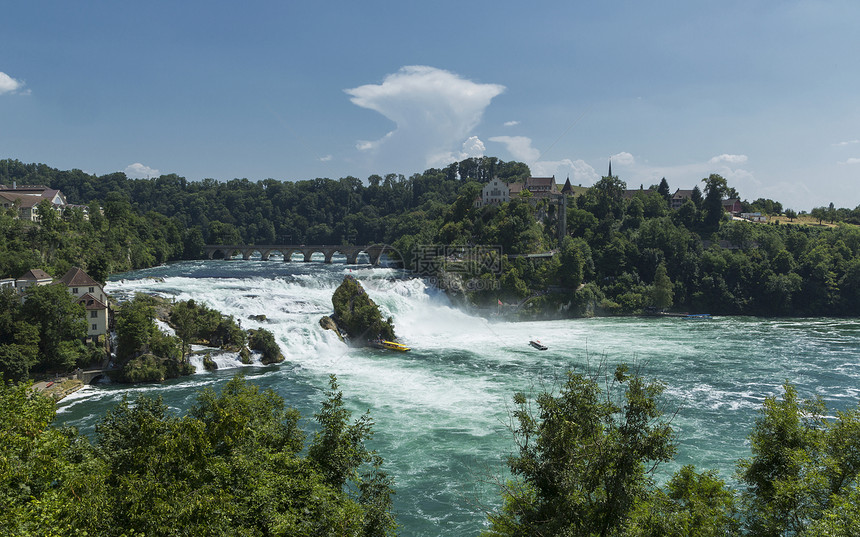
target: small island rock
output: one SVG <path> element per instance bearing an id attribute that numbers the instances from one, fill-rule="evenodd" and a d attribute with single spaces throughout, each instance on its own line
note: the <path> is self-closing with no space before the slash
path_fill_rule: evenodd
<path id="1" fill-rule="evenodd" d="M 329 321 L 333 323 L 339 336 L 348 338 L 353 346 L 365 346 L 368 341 L 380 338 L 393 341 L 396 337 L 392 318 L 383 319 L 378 306 L 369 297 L 359 282 L 351 276 L 347 275 L 332 296 L 332 302 L 334 309 L 334 314 L 319 321 L 322 328 L 331 329 Z"/>

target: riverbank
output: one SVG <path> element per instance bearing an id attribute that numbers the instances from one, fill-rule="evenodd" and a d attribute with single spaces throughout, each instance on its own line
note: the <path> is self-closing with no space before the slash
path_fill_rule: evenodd
<path id="1" fill-rule="evenodd" d="M 53 380 L 42 380 L 34 383 L 32 387 L 33 391 L 42 395 L 53 398 L 55 401 L 59 401 L 84 387 L 84 383 L 73 376 L 65 376 L 59 377 Z"/>

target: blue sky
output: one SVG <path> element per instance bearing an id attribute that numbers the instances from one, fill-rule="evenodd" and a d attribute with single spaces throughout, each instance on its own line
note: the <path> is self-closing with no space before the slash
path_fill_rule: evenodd
<path id="1" fill-rule="evenodd" d="M 5 4 L 0 17 L 0 157 L 101 174 L 124 170 L 131 178 L 176 173 L 191 180 L 236 178 L 294 180 L 393 173 L 408 175 L 470 156 L 485 155 L 528 163 L 534 173 L 588 186 L 605 174 L 611 156 L 613 172 L 635 189 L 667 179 L 671 188 L 691 188 L 711 173 L 721 173 L 744 199 L 771 198 L 799 211 L 830 203 L 854 209 L 860 200 L 860 1 L 761 1 L 447 2 L 227 2 L 217 1 L 77 2 L 32 0 Z"/>

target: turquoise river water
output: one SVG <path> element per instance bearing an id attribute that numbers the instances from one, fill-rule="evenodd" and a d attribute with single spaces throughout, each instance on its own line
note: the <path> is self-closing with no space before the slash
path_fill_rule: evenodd
<path id="1" fill-rule="evenodd" d="M 513 393 L 549 387 L 569 369 L 581 370 L 624 362 L 638 365 L 645 374 L 665 382 L 665 409 L 673 414 L 678 446 L 676 461 L 660 469 L 664 477 L 686 463 L 719 470 L 721 476 L 731 482 L 736 460 L 749 455 L 748 436 L 765 396 L 779 394 L 784 381 L 794 382 L 803 397 L 820 394 L 832 410 L 855 406 L 860 396 L 860 323 L 857 319 L 773 319 L 717 317 L 711 319 L 607 318 L 535 322 L 495 322 L 454 308 L 443 293 L 399 270 L 356 265 L 251 260 L 185 262 L 119 275 L 107 284 L 107 291 L 121 300 L 139 291 L 179 299 L 194 299 L 238 319 L 245 328 L 264 327 L 274 332 L 287 360 L 277 366 L 241 365 L 233 354 L 216 355 L 219 371 L 210 374 L 199 367 L 196 375 L 160 384 L 125 386 L 106 383 L 87 387 L 60 402 L 57 423 L 72 425 L 90 435 L 103 414 L 126 394 L 159 394 L 178 414 L 187 410 L 201 386 L 220 386 L 241 370 L 251 382 L 273 390 L 304 415 L 309 431 L 331 373 L 337 374 L 346 403 L 356 416 L 369 409 L 376 425 L 371 447 L 378 450 L 396 484 L 395 508 L 402 536 L 476 536 L 485 525 L 486 510 L 499 506 L 499 495 L 492 482 L 504 473 L 504 458 L 514 447 L 506 426 Z M 414 350 L 408 353 L 349 348 L 317 324 L 321 316 L 331 313 L 331 295 L 346 273 L 356 277 L 387 315 L 394 317 L 397 335 Z M 527 344 L 536 337 L 550 348 L 539 352 Z M 251 320 L 251 315 L 266 315 L 265 321 Z"/>

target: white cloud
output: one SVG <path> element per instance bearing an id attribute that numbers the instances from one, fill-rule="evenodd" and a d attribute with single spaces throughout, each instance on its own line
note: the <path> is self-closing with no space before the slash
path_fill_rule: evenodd
<path id="1" fill-rule="evenodd" d="M 489 141 L 504 144 L 509 152 L 516 160 L 530 164 L 537 160 L 540 156 L 540 151 L 532 147 L 532 142 L 531 138 L 520 136 L 497 136 L 489 138 Z"/>
<path id="2" fill-rule="evenodd" d="M 443 167 L 455 161 L 484 156 L 486 149 L 484 143 L 476 136 L 471 136 L 462 143 L 460 152 L 445 151 L 437 154 L 427 154 L 426 159 L 427 165 L 431 167 Z"/>
<path id="3" fill-rule="evenodd" d="M 716 163 L 723 162 L 731 164 L 735 164 L 747 162 L 748 158 L 746 155 L 723 154 L 711 158 L 708 162 L 712 164 Z"/>
<path id="4" fill-rule="evenodd" d="M 476 136 L 470 136 L 462 145 L 462 149 L 461 154 L 463 159 L 467 158 L 483 156 L 486 150 L 484 143 Z"/>
<path id="5" fill-rule="evenodd" d="M 563 159 L 558 161 L 539 161 L 529 165 L 533 175 L 542 177 L 555 176 L 557 183 L 561 185 L 569 177 L 572 184 L 577 185 L 590 186 L 595 183 L 600 179 L 600 174 L 590 165 L 580 159 L 575 160 L 567 159 Z"/>
<path id="6" fill-rule="evenodd" d="M 860 164 L 860 158 L 855 158 L 851 157 L 853 158 L 849 158 L 845 161 L 841 163 L 845 164 L 850 165 L 856 164 Z"/>
<path id="7" fill-rule="evenodd" d="M 515 120 L 511 120 L 513 121 L 508 121 L 504 123 L 505 128 L 506 127 L 510 127 L 515 126 L 520 124 L 520 122 Z"/>
<path id="8" fill-rule="evenodd" d="M 563 183 L 569 176 L 572 184 L 589 186 L 599 180 L 600 176 L 591 165 L 580 159 L 575 160 L 565 159 L 555 161 L 539 160 L 541 152 L 533 147 L 531 138 L 520 136 L 497 136 L 488 139 L 490 141 L 504 144 L 514 159 L 526 163 L 529 167 L 533 175 L 542 177 L 555 176 L 558 183 Z M 632 156 L 628 153 L 621 154 L 629 156 L 628 160 L 632 162 Z"/>
<path id="9" fill-rule="evenodd" d="M 126 175 L 132 178 L 146 178 L 155 177 L 160 175 L 160 171 L 156 169 L 151 168 L 140 163 L 135 163 L 126 167 L 124 171 Z"/>
<path id="10" fill-rule="evenodd" d="M 355 105 L 378 112 L 395 123 L 395 129 L 376 141 L 359 141 L 355 147 L 389 166 L 417 169 L 421 166 L 445 164 L 456 159 L 456 148 L 480 122 L 484 111 L 493 98 L 505 91 L 504 86 L 493 84 L 479 84 L 463 78 L 451 72 L 427 66 L 405 66 L 395 73 L 387 76 L 381 84 L 371 84 L 345 90 Z"/>
<path id="11" fill-rule="evenodd" d="M 320 161 L 323 162 L 328 162 L 333 160 L 333 156 L 329 154 L 319 158 Z"/>
<path id="12" fill-rule="evenodd" d="M 11 77 L 4 72 L 0 71 L 0 95 L 7 93 L 13 93 L 17 92 L 23 88 L 24 83 Z"/>
<path id="13" fill-rule="evenodd" d="M 844 141 L 833 144 L 833 145 L 838 146 L 845 146 L 857 144 L 860 144 L 860 140 L 855 139 L 855 140 Z"/>
<path id="14" fill-rule="evenodd" d="M 611 161 L 619 165 L 626 166 L 630 166 L 636 163 L 633 155 L 627 152 L 621 152 L 611 156 Z"/>

